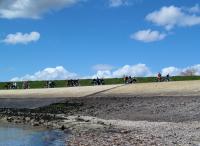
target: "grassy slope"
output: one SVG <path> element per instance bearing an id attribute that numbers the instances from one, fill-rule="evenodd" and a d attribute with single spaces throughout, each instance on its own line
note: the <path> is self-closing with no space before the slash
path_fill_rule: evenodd
<path id="1" fill-rule="evenodd" d="M 195 80 L 200 80 L 200 76 L 175 76 L 177 77 L 172 77 L 171 80 L 174 81 L 178 81 Z M 106 85 L 115 84 L 123 84 L 123 79 L 121 78 L 114 78 L 110 79 L 105 79 L 105 81 Z M 45 82 L 46 81 L 31 81 L 30 84 L 30 88 L 44 88 Z M 137 78 L 138 82 L 138 83 L 142 83 L 155 82 L 156 80 L 156 78 L 154 77 L 139 77 Z M 89 86 L 91 85 L 91 81 L 93 80 L 89 79 L 82 79 L 84 80 L 80 80 L 81 87 L 82 86 Z M 66 87 L 66 81 L 62 80 L 55 81 L 56 83 L 56 87 Z M 6 83 L 5 82 L 3 83 L 4 82 L 0 83 L 0 89 L 4 89 L 4 87 Z M 21 89 L 22 85 L 22 82 L 18 82 L 18 85 Z"/>

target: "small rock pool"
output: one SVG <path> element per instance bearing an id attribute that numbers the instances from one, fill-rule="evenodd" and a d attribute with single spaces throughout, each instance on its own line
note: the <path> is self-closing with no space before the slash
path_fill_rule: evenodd
<path id="1" fill-rule="evenodd" d="M 58 130 L 50 130 L 38 128 L 39 129 L 32 128 L 25 126 L 18 126 L 14 125 L 0 124 L 0 146 L 67 146 L 67 142 L 66 144 L 67 138 L 67 134 L 62 131 Z"/>

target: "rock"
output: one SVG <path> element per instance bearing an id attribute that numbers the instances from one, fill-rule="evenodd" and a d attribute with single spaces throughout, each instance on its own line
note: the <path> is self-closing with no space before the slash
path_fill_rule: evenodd
<path id="1" fill-rule="evenodd" d="M 63 124 L 60 129 L 63 130 L 67 129 L 66 128 Z"/>
<path id="2" fill-rule="evenodd" d="M 79 116 L 76 118 L 75 119 L 75 120 L 80 122 L 84 122 L 85 120 Z"/>
<path id="3" fill-rule="evenodd" d="M 90 122 L 90 120 L 85 120 L 85 122 Z"/>
<path id="4" fill-rule="evenodd" d="M 14 123 L 18 124 L 23 122 L 20 120 L 14 120 Z"/>
<path id="5" fill-rule="evenodd" d="M 14 119 L 11 117 L 7 117 L 7 121 L 10 122 L 12 122 Z"/>
<path id="6" fill-rule="evenodd" d="M 130 130 L 121 130 L 120 132 L 124 134 L 127 134 L 131 132 Z"/>
<path id="7" fill-rule="evenodd" d="M 39 121 L 40 124 L 44 124 L 45 121 L 43 119 Z"/>
<path id="8" fill-rule="evenodd" d="M 38 127 L 36 126 L 40 126 L 39 122 L 35 122 L 34 121 L 33 126 Z"/>
<path id="9" fill-rule="evenodd" d="M 25 120 L 27 122 L 28 122 L 32 119 L 30 117 L 26 117 Z"/>
<path id="10" fill-rule="evenodd" d="M 107 125 L 102 121 L 97 121 L 97 124 L 103 125 Z"/>

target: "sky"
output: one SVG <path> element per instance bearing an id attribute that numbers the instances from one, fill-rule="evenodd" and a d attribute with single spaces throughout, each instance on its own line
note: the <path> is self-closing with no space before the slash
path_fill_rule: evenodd
<path id="1" fill-rule="evenodd" d="M 200 27 L 200 4 L 199 0 L 180 0 L 176 1 L 172 0 L 154 0 L 153 2 L 148 0 L 14 0 L 0 0 L 0 81 L 19 80 L 39 80 L 62 79 L 76 78 L 113 77 L 121 77 L 125 75 L 140 76 L 153 76 L 160 72 L 164 75 L 168 74 L 173 75 L 183 75 L 192 72 L 196 75 L 200 75 L 199 49 Z"/>

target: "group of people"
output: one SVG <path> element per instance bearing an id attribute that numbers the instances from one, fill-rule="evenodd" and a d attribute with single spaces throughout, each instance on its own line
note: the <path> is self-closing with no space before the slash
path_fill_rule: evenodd
<path id="1" fill-rule="evenodd" d="M 160 74 L 159 72 L 156 79 L 157 82 L 169 82 L 170 80 L 170 76 L 168 73 L 166 76 L 162 76 L 161 72 Z M 124 76 L 124 84 L 132 84 L 137 82 L 137 79 L 134 77 L 128 76 Z"/>
<path id="2" fill-rule="evenodd" d="M 70 80 L 66 80 L 66 86 L 69 87 L 73 87 L 80 86 L 80 83 L 78 79 L 76 80 L 71 80 L 73 79 Z M 56 86 L 56 82 L 54 81 L 46 81 L 46 83 L 45 87 L 48 88 L 55 88 Z"/>
<path id="3" fill-rule="evenodd" d="M 132 84 L 137 82 L 137 79 L 134 77 L 129 76 L 125 76 L 124 79 L 124 84 Z"/>
<path id="4" fill-rule="evenodd" d="M 22 84 L 22 89 L 30 89 L 30 82 L 28 81 L 24 81 Z"/>
<path id="5" fill-rule="evenodd" d="M 18 83 L 16 82 L 7 82 L 4 87 L 4 88 L 8 90 L 11 89 L 18 89 L 19 87 Z M 21 86 L 22 86 L 22 89 L 29 89 L 30 88 L 30 84 L 29 81 L 24 81 Z"/>
<path id="6" fill-rule="evenodd" d="M 156 81 L 159 82 L 170 81 L 170 76 L 168 73 L 166 76 L 162 76 L 161 72 L 160 74 L 159 72 L 157 75 Z M 81 86 L 80 85 L 80 83 L 79 79 L 75 80 L 71 80 L 73 79 L 69 80 L 66 80 L 66 86 L 71 87 Z M 137 79 L 134 77 L 128 76 L 124 76 L 124 84 L 132 84 L 137 82 Z M 6 83 L 4 87 L 6 88 L 4 89 L 18 89 L 19 87 L 17 82 L 10 82 Z M 103 78 L 101 78 L 101 79 L 97 77 L 97 78 L 92 80 L 91 84 L 94 85 L 105 85 L 105 82 Z M 45 88 L 55 88 L 56 86 L 56 85 L 55 81 L 46 81 L 45 86 Z M 22 85 L 22 89 L 29 89 L 30 87 L 30 82 L 28 81 L 23 81 Z"/>
<path id="7" fill-rule="evenodd" d="M 80 86 L 80 84 L 79 80 L 80 79 L 74 80 L 70 79 L 72 80 L 67 80 L 67 86 L 69 87 L 73 87 Z"/>
<path id="8" fill-rule="evenodd" d="M 99 79 L 98 77 L 95 79 L 93 79 L 91 84 L 94 85 L 105 85 L 105 82 L 103 78 Z"/>
<path id="9" fill-rule="evenodd" d="M 55 81 L 46 81 L 46 83 L 45 87 L 48 88 L 55 88 L 56 84 Z"/>
<path id="10" fill-rule="evenodd" d="M 168 73 L 167 75 L 163 77 L 161 73 L 158 73 L 157 78 L 157 82 L 162 82 L 166 81 L 169 82 L 170 80 L 170 75 Z"/>
<path id="11" fill-rule="evenodd" d="M 6 82 L 5 89 L 17 89 L 18 87 L 17 88 L 17 83 L 15 82 L 11 82 L 13 83 L 8 82 L 7 84 Z"/>

